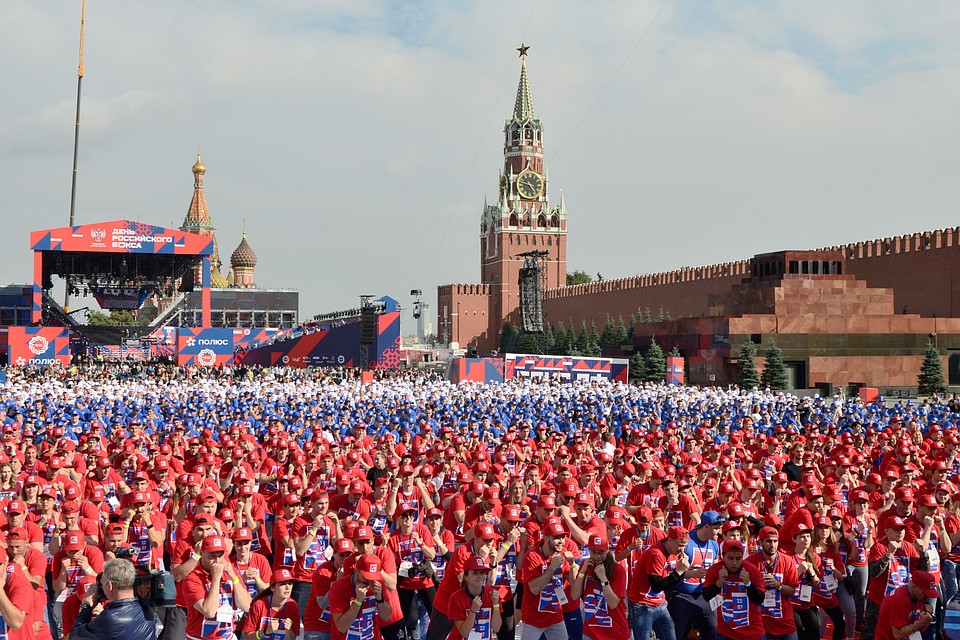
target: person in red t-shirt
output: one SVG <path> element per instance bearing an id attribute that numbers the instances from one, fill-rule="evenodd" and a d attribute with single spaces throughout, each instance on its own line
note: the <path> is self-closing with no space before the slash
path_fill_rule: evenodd
<path id="1" fill-rule="evenodd" d="M 898 516 L 888 516 L 882 525 L 887 536 L 875 542 L 869 553 L 869 571 L 870 575 L 862 636 L 868 638 L 874 635 L 881 605 L 884 599 L 892 595 L 895 590 L 908 582 L 911 570 L 925 568 L 927 562 L 922 562 L 919 554 L 915 546 L 904 542 L 906 523 Z"/>
<path id="2" fill-rule="evenodd" d="M 416 605 L 415 596 L 421 600 L 427 611 L 432 611 L 436 588 L 433 579 L 428 575 L 416 569 L 425 562 L 432 561 L 436 554 L 433 538 L 426 525 L 413 523 L 417 511 L 411 503 L 401 503 L 396 509 L 394 517 L 398 527 L 389 538 L 387 548 L 393 552 L 398 569 L 398 594 L 406 624 L 408 635 L 412 635 L 418 624 L 419 618 L 419 609 Z"/>
<path id="3" fill-rule="evenodd" d="M 461 640 L 468 637 L 472 640 L 492 640 L 500 630 L 502 624 L 501 603 L 505 595 L 506 588 L 485 585 L 490 572 L 488 561 L 477 556 L 472 556 L 464 563 L 463 588 L 454 593 L 448 605 L 449 619 L 454 624 L 446 640 Z"/>
<path id="4" fill-rule="evenodd" d="M 268 561 L 262 554 L 252 552 L 253 533 L 249 528 L 241 527 L 234 531 L 231 537 L 233 544 L 233 551 L 231 555 L 231 562 L 235 571 L 246 587 L 252 598 L 254 598 L 269 587 L 271 583 L 272 571 Z"/>
<path id="5" fill-rule="evenodd" d="M 762 619 L 761 605 L 765 598 L 765 588 L 763 576 L 757 566 L 744 560 L 745 548 L 739 540 L 725 540 L 721 548 L 721 562 L 711 565 L 707 570 L 701 595 L 703 599 L 716 605 L 717 629 L 716 640 L 758 640 L 766 635 Z"/>
<path id="6" fill-rule="evenodd" d="M 795 562 L 785 554 L 779 552 L 779 531 L 773 527 L 765 527 L 759 531 L 760 551 L 749 556 L 745 561 L 758 567 L 761 573 L 766 596 L 761 607 L 763 626 L 768 635 L 780 637 L 789 636 L 797 631 L 792 603 L 791 599 L 799 586 L 799 579 Z"/>
<path id="7" fill-rule="evenodd" d="M 576 579 L 572 583 L 571 594 L 573 598 L 582 600 L 584 609 L 583 636 L 592 640 L 618 640 L 629 637 L 630 631 L 627 619 L 627 575 L 623 564 L 616 562 L 608 540 L 604 535 L 591 535 L 586 543 L 590 555 L 582 564 Z"/>
<path id="8" fill-rule="evenodd" d="M 309 600 L 303 617 L 304 633 L 304 640 L 319 640 L 330 637 L 331 618 L 329 606 L 329 592 L 333 582 L 344 576 L 344 567 L 349 559 L 354 555 L 355 548 L 351 540 L 347 538 L 339 538 L 333 542 L 333 554 L 330 560 L 318 567 L 313 576 Z"/>
<path id="9" fill-rule="evenodd" d="M 34 588 L 24 577 L 16 565 L 8 565 L 8 557 L 5 549 L 0 547 L 0 608 L 0 625 L 6 629 L 6 640 L 28 640 L 34 637 L 33 621 L 35 617 L 34 596 Z"/>
<path id="10" fill-rule="evenodd" d="M 445 640 L 453 626 L 448 617 L 447 604 L 454 593 L 460 588 L 463 575 L 463 568 L 469 556 L 476 555 L 488 561 L 494 559 L 496 534 L 494 526 L 489 523 L 482 523 L 475 528 L 472 542 L 458 546 L 453 552 L 445 568 L 444 576 L 434 598 L 434 610 L 431 615 L 426 640 Z"/>
<path id="11" fill-rule="evenodd" d="M 288 569 L 282 568 L 272 574 L 270 593 L 258 598 L 251 603 L 249 612 L 240 630 L 243 634 L 243 640 L 294 640 L 300 632 L 301 622 L 297 603 L 290 598 L 294 582 L 292 573 Z"/>
<path id="12" fill-rule="evenodd" d="M 630 626 L 635 638 L 647 638 L 652 630 L 661 638 L 669 640 L 675 638 L 675 628 L 667 608 L 665 590 L 677 584 L 686 577 L 685 574 L 691 565 L 687 555 L 680 552 L 689 541 L 689 532 L 682 527 L 675 526 L 669 528 L 665 539 L 645 551 L 631 573 L 628 593 Z"/>
<path id="13" fill-rule="evenodd" d="M 927 599 L 940 597 L 933 577 L 929 572 L 916 570 L 906 584 L 896 589 L 892 594 L 884 599 L 879 612 L 874 640 L 897 640 L 912 637 L 928 629 L 932 621 L 932 613 L 924 603 Z"/>
<path id="14" fill-rule="evenodd" d="M 576 572 L 579 568 L 572 564 L 576 559 L 575 555 L 568 551 L 564 551 L 566 534 L 562 526 L 556 522 L 549 522 L 543 528 L 543 539 L 541 545 L 533 549 L 528 550 L 524 557 L 522 570 L 524 589 L 521 611 L 524 624 L 522 640 L 537 639 L 542 635 L 549 640 L 557 640 L 568 637 L 562 607 L 567 602 L 563 586 L 571 572 Z"/>
<path id="15" fill-rule="evenodd" d="M 351 571 L 345 571 L 345 575 L 334 582 L 329 591 L 329 604 L 331 616 L 331 640 L 345 640 L 348 636 L 352 637 L 381 639 L 380 627 L 390 619 L 393 612 L 389 599 L 385 597 L 382 581 L 382 563 L 377 555 L 365 554 L 354 560 L 355 568 Z"/>
<path id="16" fill-rule="evenodd" d="M 192 571 L 184 579 L 182 585 L 183 601 L 187 609 L 186 640 L 219 640 L 231 637 L 235 630 L 234 610 L 249 611 L 251 600 L 249 593 L 226 556 L 227 546 L 224 537 L 213 534 L 203 538 L 200 546 L 201 558 Z"/>

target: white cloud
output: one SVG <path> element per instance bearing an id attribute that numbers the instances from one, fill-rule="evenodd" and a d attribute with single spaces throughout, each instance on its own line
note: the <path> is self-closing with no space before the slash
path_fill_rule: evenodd
<path id="1" fill-rule="evenodd" d="M 960 32 L 950 3 L 829 3 L 702 3 L 671 2 L 617 75 L 613 77 L 663 2 L 481 2 L 190 2 L 89 5 L 78 208 L 79 220 L 141 215 L 144 220 L 178 225 L 190 200 L 194 152 L 200 143 L 207 168 L 207 200 L 226 256 L 237 244 L 243 219 L 258 257 L 257 282 L 301 289 L 303 316 L 354 304 L 358 293 L 382 292 L 403 299 L 407 290 L 478 279 L 477 233 L 483 195 L 494 195 L 501 158 L 503 118 L 513 107 L 519 67 L 514 49 L 522 38 L 533 46 L 528 63 L 535 105 L 544 121 L 553 200 L 564 187 L 570 217 L 569 266 L 610 277 L 725 260 L 786 247 L 813 247 L 953 224 L 956 199 Z M 4 219 L 15 249 L 0 255 L 0 269 L 11 281 L 30 278 L 29 229 L 63 225 L 69 195 L 79 2 L 52 1 L 11 6 L 0 23 L 0 72 L 8 80 L 0 110 L 0 155 Z"/>

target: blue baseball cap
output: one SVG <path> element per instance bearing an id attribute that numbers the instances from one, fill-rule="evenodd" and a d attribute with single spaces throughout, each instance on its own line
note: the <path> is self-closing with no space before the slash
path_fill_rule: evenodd
<path id="1" fill-rule="evenodd" d="M 704 526 L 721 524 L 727 520 L 715 511 L 705 511 L 701 516 L 701 521 L 697 528 Z"/>

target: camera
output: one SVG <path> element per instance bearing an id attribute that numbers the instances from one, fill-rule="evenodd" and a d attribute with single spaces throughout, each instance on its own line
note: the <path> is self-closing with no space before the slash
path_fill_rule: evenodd
<path id="1" fill-rule="evenodd" d="M 171 572 L 154 570 L 144 573 L 139 573 L 135 576 L 133 589 L 135 597 L 148 604 L 153 608 L 167 608 L 176 606 L 176 584 Z M 102 572 L 96 578 L 97 594 L 97 603 L 103 602 L 107 600 L 102 584 Z"/>

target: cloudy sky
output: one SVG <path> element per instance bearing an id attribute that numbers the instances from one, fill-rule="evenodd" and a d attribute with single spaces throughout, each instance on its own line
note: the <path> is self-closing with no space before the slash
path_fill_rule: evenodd
<path id="1" fill-rule="evenodd" d="M 240 239 L 243 222 L 260 261 L 255 277 L 261 286 L 301 290 L 301 317 L 356 305 L 358 294 L 387 294 L 409 305 L 409 289 L 420 288 L 434 305 L 437 284 L 478 280 L 478 228 L 484 195 L 495 196 L 502 157 L 502 127 L 515 98 L 521 39 L 531 45 L 528 67 L 535 107 L 545 126 L 545 152 L 554 203 L 563 187 L 569 214 L 568 266 L 610 278 L 732 260 L 784 248 L 810 248 L 955 225 L 960 180 L 960 19 L 954 2 L 830 1 L 767 2 L 479 0 L 470 3 L 451 0 L 224 0 L 143 2 L 89 0 L 76 221 L 83 223 L 122 217 L 179 227 L 191 199 L 193 163 L 199 146 L 207 168 L 206 195 L 225 261 Z M 0 210 L 8 249 L 0 253 L 0 282 L 32 280 L 29 230 L 66 225 L 69 210 L 80 0 L 5 3 L 0 16 Z"/>

